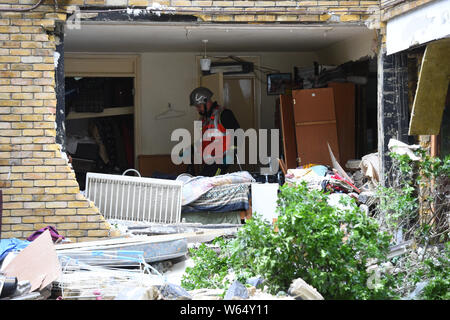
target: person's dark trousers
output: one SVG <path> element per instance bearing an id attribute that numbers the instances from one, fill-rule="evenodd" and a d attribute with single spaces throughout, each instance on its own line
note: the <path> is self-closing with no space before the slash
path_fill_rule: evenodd
<path id="1" fill-rule="evenodd" d="M 211 177 L 216 175 L 218 170 L 219 168 L 220 170 L 219 174 L 224 174 L 227 172 L 229 165 L 225 164 L 212 164 L 210 165 L 204 164 L 202 169 L 200 173 L 199 172 L 199 176 L 206 176 Z"/>

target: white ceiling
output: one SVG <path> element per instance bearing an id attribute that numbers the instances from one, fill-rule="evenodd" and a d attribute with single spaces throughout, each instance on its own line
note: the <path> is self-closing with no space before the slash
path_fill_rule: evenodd
<path id="1" fill-rule="evenodd" d="M 120 24 L 100 23 L 83 23 L 80 29 L 72 29 L 66 28 L 65 41 L 65 51 L 70 52 L 188 52 L 203 52 L 203 45 L 202 40 L 207 39 L 207 51 L 214 52 L 288 52 L 313 51 L 322 49 L 337 42 L 366 33 L 374 32 L 362 26 L 353 26 L 349 27 L 335 26 L 259 25 L 215 25 L 159 24 L 125 23 Z"/>

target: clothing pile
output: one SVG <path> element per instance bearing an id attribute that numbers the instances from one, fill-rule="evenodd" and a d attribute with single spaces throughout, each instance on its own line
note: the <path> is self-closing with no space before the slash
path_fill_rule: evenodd
<path id="1" fill-rule="evenodd" d="M 355 191 L 359 193 L 360 190 L 350 181 L 335 171 L 323 165 L 309 164 L 295 169 L 288 169 L 285 177 L 286 183 L 293 185 L 294 184 L 305 182 L 308 188 L 318 190 L 335 192 L 346 193 Z"/>

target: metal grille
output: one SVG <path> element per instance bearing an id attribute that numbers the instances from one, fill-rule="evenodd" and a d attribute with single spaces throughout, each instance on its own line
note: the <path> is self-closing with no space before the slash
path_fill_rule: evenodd
<path id="1" fill-rule="evenodd" d="M 136 177 L 94 173 L 88 172 L 86 178 L 86 195 L 88 199 L 94 203 L 106 219 L 112 219 L 166 223 L 179 223 L 181 219 L 182 182 L 170 180 Z"/>

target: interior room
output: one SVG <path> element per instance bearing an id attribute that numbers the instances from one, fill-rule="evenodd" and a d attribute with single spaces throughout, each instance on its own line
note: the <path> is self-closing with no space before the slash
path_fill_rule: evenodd
<path id="1" fill-rule="evenodd" d="M 284 95 L 292 104 L 295 91 L 329 87 L 329 83 L 349 83 L 352 87 L 350 93 L 344 94 L 351 105 L 336 112 L 335 119 L 347 133 L 339 133 L 341 140 L 331 147 L 340 162 L 358 158 L 377 149 L 376 58 L 374 52 L 376 37 L 375 32 L 364 27 L 275 25 L 203 25 L 179 23 L 161 24 L 137 23 L 87 22 L 78 29 L 66 29 L 64 39 L 66 149 L 70 156 L 81 190 L 85 189 L 86 171 L 120 175 L 127 169 L 135 169 L 141 177 L 175 179 L 179 174 L 187 172 L 187 165 L 174 165 L 170 159 L 171 150 L 179 141 L 170 141 L 174 129 L 185 128 L 193 134 L 193 122 L 200 117 L 194 107 L 189 107 L 189 93 L 200 85 L 209 86 L 214 93 L 213 99 L 233 111 L 242 129 L 280 129 L 280 158 L 292 168 L 306 164 L 296 151 L 300 139 L 303 146 L 312 144 L 305 137 L 295 138 L 287 145 L 288 130 L 283 122 L 282 103 Z M 277 177 L 261 177 L 261 164 L 252 165 L 242 162 L 233 166 L 230 172 L 246 170 L 258 181 L 276 182 Z M 279 76 L 288 77 L 282 88 L 274 86 Z M 206 58 L 211 60 L 209 70 L 203 70 L 200 60 Z M 291 114 L 289 126 L 295 130 L 295 117 Z M 346 149 L 340 160 L 338 147 Z M 307 161 L 318 162 L 312 158 Z M 328 150 L 325 157 L 329 160 Z"/>

